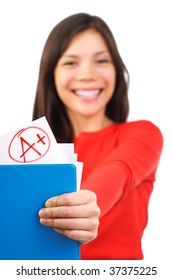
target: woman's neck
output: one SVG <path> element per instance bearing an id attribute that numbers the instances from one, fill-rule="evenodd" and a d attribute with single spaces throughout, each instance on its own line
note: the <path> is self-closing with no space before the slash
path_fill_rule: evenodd
<path id="1" fill-rule="evenodd" d="M 79 116 L 75 115 L 68 113 L 70 114 L 68 114 L 74 130 L 74 136 L 77 137 L 82 132 L 92 132 L 100 130 L 107 127 L 113 123 L 113 121 L 108 118 L 108 117 L 104 115 L 90 116 Z"/>

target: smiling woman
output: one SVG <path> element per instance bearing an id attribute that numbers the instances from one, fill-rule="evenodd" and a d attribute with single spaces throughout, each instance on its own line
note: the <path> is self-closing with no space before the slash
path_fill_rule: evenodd
<path id="1" fill-rule="evenodd" d="M 105 22 L 99 17 L 81 13 L 70 16 L 66 18 L 56 25 L 50 33 L 46 42 L 41 59 L 37 90 L 34 107 L 33 115 L 33 119 L 46 115 L 46 116 L 51 127 L 58 142 L 72 142 L 75 133 L 65 107 L 59 96 L 56 87 L 61 85 L 55 85 L 55 71 L 57 66 L 60 66 L 60 59 L 64 64 L 64 68 L 67 68 L 71 74 L 71 67 L 75 68 L 74 64 L 78 62 L 82 59 L 82 68 L 86 67 L 85 71 L 89 71 L 90 79 L 94 78 L 90 68 L 91 58 L 94 54 L 93 61 L 95 58 L 96 65 L 102 65 L 104 68 L 107 60 L 117 74 L 112 85 L 113 91 L 111 100 L 107 103 L 105 115 L 110 119 L 117 122 L 122 122 L 126 121 L 129 112 L 128 91 L 128 72 L 119 53 L 115 40 L 111 31 Z M 71 52 L 75 48 L 79 48 L 83 58 L 80 58 L 78 53 L 74 50 L 75 53 L 66 53 L 69 47 Z M 90 60 L 86 62 L 85 60 L 86 56 L 90 56 Z M 83 75 L 83 69 L 81 74 L 79 71 L 77 75 Z M 90 31 L 92 38 L 87 36 Z M 83 39 L 78 40 L 81 34 Z M 75 43 L 73 48 L 72 40 Z M 88 83 L 84 88 L 89 87 Z M 104 57 L 101 57 L 103 51 Z M 65 54 L 70 56 L 65 56 Z"/>
<path id="2" fill-rule="evenodd" d="M 127 122 L 129 109 L 128 96 L 128 72 L 120 56 L 113 36 L 108 26 L 101 18 L 82 13 L 73 15 L 65 19 L 55 26 L 48 38 L 44 48 L 40 66 L 40 70 L 33 114 L 33 120 L 45 115 L 58 142 L 72 142 L 75 146 L 75 151 L 78 155 L 78 160 L 84 162 L 81 188 L 78 192 L 50 198 L 39 212 L 40 222 L 45 226 L 51 226 L 57 231 L 81 243 L 81 259 L 142 259 L 143 255 L 141 243 L 143 232 L 147 224 L 147 212 L 150 195 L 152 191 L 163 143 L 162 135 L 160 131 L 152 122 L 146 121 Z"/>

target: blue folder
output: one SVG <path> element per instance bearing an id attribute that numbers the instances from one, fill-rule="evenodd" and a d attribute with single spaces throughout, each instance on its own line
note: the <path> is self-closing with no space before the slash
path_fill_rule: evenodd
<path id="1" fill-rule="evenodd" d="M 26 164 L 20 165 L 0 165 L 0 241 L 0 260 L 76 260 L 80 258 L 80 243 L 54 231 L 51 227 L 46 227 L 40 224 L 38 215 L 38 211 L 44 206 L 46 200 L 54 196 L 62 194 L 76 191 L 76 167 L 72 164 Z"/>

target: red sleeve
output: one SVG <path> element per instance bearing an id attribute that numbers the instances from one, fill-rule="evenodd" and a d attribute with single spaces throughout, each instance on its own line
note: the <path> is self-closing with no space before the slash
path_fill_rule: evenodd
<path id="1" fill-rule="evenodd" d="M 163 144 L 163 140 L 161 132 L 155 125 L 148 121 L 139 121 L 137 122 L 133 122 L 123 125 L 120 130 L 118 138 L 118 143 L 115 149 L 109 154 L 107 156 L 87 178 L 83 183 L 81 189 L 89 189 L 95 192 L 98 200 L 98 204 L 101 209 L 101 216 L 105 215 L 112 207 L 114 205 L 122 199 L 134 188 L 144 181 L 148 180 L 152 182 L 155 180 L 155 174 L 158 164 Z"/>

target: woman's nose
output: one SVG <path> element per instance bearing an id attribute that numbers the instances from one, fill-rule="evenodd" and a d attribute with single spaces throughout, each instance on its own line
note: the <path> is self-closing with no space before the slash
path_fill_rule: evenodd
<path id="1" fill-rule="evenodd" d="M 76 75 L 77 80 L 86 81 L 88 81 L 95 80 L 97 75 L 96 74 L 96 70 L 95 72 L 94 66 L 89 63 L 84 63 L 78 68 L 77 77 Z"/>

